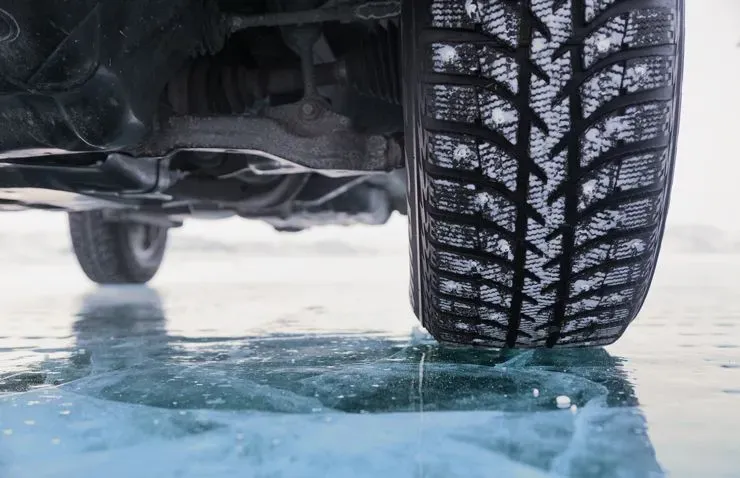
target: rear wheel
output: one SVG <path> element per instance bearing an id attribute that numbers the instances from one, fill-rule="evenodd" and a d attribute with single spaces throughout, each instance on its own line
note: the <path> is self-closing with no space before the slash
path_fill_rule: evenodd
<path id="1" fill-rule="evenodd" d="M 407 0 L 404 15 L 406 125 L 415 129 L 407 135 L 412 265 L 412 301 L 415 312 L 429 332 L 441 341 L 499 347 L 541 347 L 609 344 L 618 339 L 641 308 L 652 278 L 665 221 L 675 153 L 682 63 L 683 0 Z"/>
<path id="2" fill-rule="evenodd" d="M 100 284 L 135 284 L 146 283 L 156 274 L 162 262 L 167 242 L 168 228 L 129 222 L 108 222 L 101 210 L 69 213 L 69 224 L 72 243 L 75 254 L 84 273 L 93 281 Z"/>

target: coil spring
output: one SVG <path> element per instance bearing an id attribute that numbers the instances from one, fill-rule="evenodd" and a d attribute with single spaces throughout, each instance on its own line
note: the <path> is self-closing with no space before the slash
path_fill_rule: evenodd
<path id="1" fill-rule="evenodd" d="M 357 51 L 349 56 L 346 61 L 348 83 L 361 94 L 377 98 L 393 104 L 400 105 L 402 100 L 401 78 L 400 43 L 399 27 L 393 22 L 389 22 L 385 27 L 379 26 L 362 39 L 360 47 Z"/>

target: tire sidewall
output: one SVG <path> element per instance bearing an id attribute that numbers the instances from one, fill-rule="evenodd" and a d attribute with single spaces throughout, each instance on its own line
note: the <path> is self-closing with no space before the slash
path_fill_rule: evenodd
<path id="1" fill-rule="evenodd" d="M 423 284 L 424 268 L 423 251 L 423 201 L 421 192 L 424 186 L 422 146 L 424 142 L 424 131 L 421 124 L 422 114 L 420 106 L 422 95 L 421 71 L 418 36 L 419 25 L 423 20 L 422 15 L 428 10 L 429 0 L 403 0 L 401 19 L 402 40 L 401 50 L 402 54 L 403 87 L 405 130 L 404 141 L 407 178 L 407 207 L 409 231 L 410 283 L 409 291 L 412 308 L 423 326 L 429 327 L 424 313 Z"/>

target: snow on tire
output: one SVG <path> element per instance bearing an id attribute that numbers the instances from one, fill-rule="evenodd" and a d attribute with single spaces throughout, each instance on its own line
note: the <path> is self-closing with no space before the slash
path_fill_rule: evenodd
<path id="1" fill-rule="evenodd" d="M 406 135 L 409 178 L 412 278 L 411 297 L 415 312 L 429 332 L 441 341 L 499 347 L 537 347 L 603 345 L 616 341 L 639 312 L 652 278 L 667 211 L 677 132 L 683 48 L 683 0 L 408 0 L 404 15 L 407 123 L 418 129 Z"/>

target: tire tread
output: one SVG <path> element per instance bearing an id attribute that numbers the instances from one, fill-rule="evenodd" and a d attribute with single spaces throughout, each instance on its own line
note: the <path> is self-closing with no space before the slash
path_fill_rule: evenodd
<path id="1" fill-rule="evenodd" d="M 419 123 L 422 127 L 417 166 L 421 171 L 417 193 L 422 280 L 415 307 L 428 330 L 439 340 L 478 345 L 520 347 L 604 345 L 615 341 L 639 312 L 653 274 L 666 215 L 674 157 L 682 48 L 682 0 L 427 0 L 418 31 L 421 53 Z"/>

